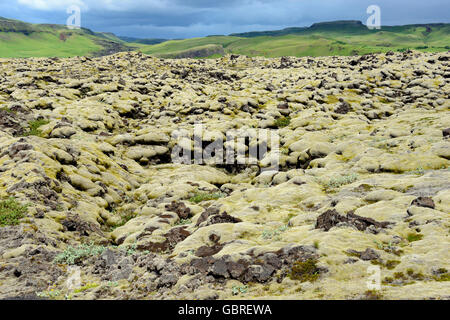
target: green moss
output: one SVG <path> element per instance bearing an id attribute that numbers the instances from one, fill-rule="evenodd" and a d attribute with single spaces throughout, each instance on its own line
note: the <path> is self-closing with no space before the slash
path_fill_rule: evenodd
<path id="1" fill-rule="evenodd" d="M 2 110 L 12 114 L 16 114 L 17 113 L 13 111 L 6 107 L 1 107 L 0 110 Z"/>
<path id="2" fill-rule="evenodd" d="M 126 252 L 126 254 L 130 256 L 136 254 L 137 252 L 137 243 L 134 243 L 130 245 L 125 245 L 121 246 L 121 250 L 125 252 Z"/>
<path id="3" fill-rule="evenodd" d="M 414 233 L 409 233 L 407 236 L 407 240 L 410 242 L 418 241 L 423 239 L 423 235 L 422 234 Z"/>
<path id="4" fill-rule="evenodd" d="M 290 213 L 289 213 L 287 217 L 284 219 L 284 223 L 287 224 L 288 224 L 291 219 L 297 216 L 296 214 Z"/>
<path id="5" fill-rule="evenodd" d="M 392 277 L 387 277 L 383 280 L 383 284 L 396 285 L 410 285 L 416 283 L 416 281 L 421 281 L 426 279 L 426 277 L 421 273 L 420 272 L 416 273 L 413 269 L 410 268 L 406 270 L 406 274 L 403 272 L 395 272 Z M 394 284 L 395 280 L 397 280 L 396 284 Z"/>
<path id="6" fill-rule="evenodd" d="M 350 174 L 348 175 L 343 175 L 336 177 L 333 178 L 328 181 L 319 181 L 319 182 L 323 187 L 326 192 L 331 192 L 336 189 L 337 189 L 342 186 L 350 184 L 358 180 L 359 176 L 356 174 Z"/>
<path id="7" fill-rule="evenodd" d="M 397 272 L 395 273 L 394 274 L 394 278 L 397 279 L 403 279 L 403 280 L 407 279 L 407 278 L 403 272 Z"/>
<path id="8" fill-rule="evenodd" d="M 290 151 L 288 147 L 281 147 L 280 150 L 283 155 L 289 155 Z"/>
<path id="9" fill-rule="evenodd" d="M 378 265 L 387 268 L 388 270 L 392 270 L 395 269 L 398 264 L 400 264 L 400 261 L 393 260 L 389 260 L 384 263 L 383 261 L 379 260 L 371 260 L 371 264 L 376 265 Z"/>
<path id="10" fill-rule="evenodd" d="M 175 224 L 178 226 L 188 225 L 192 223 L 192 220 L 190 219 L 181 219 Z"/>
<path id="11" fill-rule="evenodd" d="M 69 247 L 61 253 L 55 257 L 54 262 L 60 264 L 66 264 L 73 265 L 88 257 L 101 255 L 106 249 L 104 246 L 99 246 L 92 244 L 84 244 L 76 248 L 72 247 Z"/>
<path id="12" fill-rule="evenodd" d="M 437 281 L 441 282 L 442 281 L 450 281 L 450 274 L 448 271 L 446 272 L 433 277 L 434 280 Z"/>
<path id="13" fill-rule="evenodd" d="M 22 205 L 13 198 L 9 198 L 0 202 L 0 227 L 11 225 L 17 225 L 20 223 L 20 219 L 24 217 L 28 207 L 27 205 Z"/>
<path id="14" fill-rule="evenodd" d="M 264 230 L 262 234 L 262 238 L 266 240 L 272 240 L 272 239 L 277 241 L 281 240 L 281 236 L 285 231 L 289 229 L 289 227 L 288 225 L 284 225 L 274 230 Z"/>
<path id="15" fill-rule="evenodd" d="M 422 280 L 426 277 L 421 273 L 420 272 L 416 273 L 412 268 L 408 268 L 406 271 L 407 276 L 412 279 L 417 280 Z"/>
<path id="16" fill-rule="evenodd" d="M 315 240 L 313 244 L 314 248 L 319 249 L 320 243 L 317 239 L 316 242 Z"/>
<path id="17" fill-rule="evenodd" d="M 115 287 L 119 286 L 119 283 L 116 281 L 112 282 L 114 281 L 109 281 L 107 284 L 108 287 Z"/>
<path id="18" fill-rule="evenodd" d="M 400 261 L 392 260 L 388 260 L 385 265 L 386 268 L 390 270 L 395 269 L 395 268 L 399 263 L 400 265 Z"/>
<path id="19" fill-rule="evenodd" d="M 291 119 L 290 117 L 280 117 L 282 118 L 278 118 L 275 122 L 275 126 L 278 128 L 282 128 L 286 127 L 290 125 Z"/>
<path id="20" fill-rule="evenodd" d="M 384 242 L 380 243 L 376 241 L 373 242 L 377 245 L 378 250 L 379 249 L 385 251 L 385 252 L 394 254 L 398 256 L 399 256 L 404 253 L 404 251 L 400 249 L 398 249 L 391 243 L 393 242 Z"/>
<path id="21" fill-rule="evenodd" d="M 123 226 L 131 220 L 135 218 L 137 215 L 137 213 L 133 211 L 131 212 L 126 212 L 121 218 L 120 222 L 117 223 L 110 226 L 110 232 L 111 232 L 118 228 Z"/>
<path id="22" fill-rule="evenodd" d="M 413 174 L 421 176 L 425 174 L 425 170 L 421 167 L 419 167 L 414 171 L 412 172 Z"/>
<path id="23" fill-rule="evenodd" d="M 368 184 L 362 184 L 353 190 L 356 192 L 369 192 L 373 190 L 374 188 L 375 187 Z"/>
<path id="24" fill-rule="evenodd" d="M 406 273 L 410 278 L 418 280 L 423 280 L 425 278 L 423 274 L 420 272 L 416 273 L 413 269 L 410 268 L 406 270 Z"/>
<path id="25" fill-rule="evenodd" d="M 384 104 L 389 104 L 393 102 L 385 98 L 379 98 L 379 101 Z"/>
<path id="26" fill-rule="evenodd" d="M 37 291 L 36 296 L 42 298 L 46 298 L 52 300 L 58 299 L 61 295 L 61 292 L 58 290 L 52 289 L 48 289 L 50 290 L 38 292 Z"/>
<path id="27" fill-rule="evenodd" d="M 204 201 L 217 200 L 226 196 L 222 193 L 196 193 L 194 196 L 189 199 L 189 201 L 197 204 L 202 202 Z"/>
<path id="28" fill-rule="evenodd" d="M 80 293 L 86 291 L 90 289 L 95 288 L 99 286 L 99 284 L 95 283 L 90 283 L 82 287 L 75 290 L 74 289 L 74 293 Z"/>
<path id="29" fill-rule="evenodd" d="M 313 282 L 315 281 L 319 278 L 320 274 L 320 270 L 317 266 L 317 260 L 313 259 L 309 259 L 304 262 L 299 261 L 295 263 L 293 267 L 292 266 L 291 274 L 289 275 L 292 280 L 297 280 L 301 282 L 308 282 L 306 281 Z"/>
<path id="30" fill-rule="evenodd" d="M 410 268 L 408 270 L 407 268 L 407 273 L 410 277 L 411 276 L 414 274 L 414 270 Z"/>
<path id="31" fill-rule="evenodd" d="M 425 278 L 425 277 L 422 273 L 418 272 L 420 273 L 415 273 L 409 276 L 413 279 L 418 280 L 424 280 Z"/>
<path id="32" fill-rule="evenodd" d="M 394 279 L 391 277 L 385 277 L 382 282 L 382 283 L 386 285 L 386 284 L 390 284 L 394 282 Z"/>
<path id="33" fill-rule="evenodd" d="M 43 126 L 48 124 L 50 122 L 47 120 L 42 119 L 40 120 L 29 121 L 29 127 L 28 131 L 23 134 L 23 136 L 40 136 L 42 135 L 42 131 L 39 128 Z"/>
<path id="34" fill-rule="evenodd" d="M 244 286 L 233 286 L 232 291 L 232 295 L 235 295 L 244 294 L 248 292 L 248 286 L 246 285 Z"/>
<path id="35" fill-rule="evenodd" d="M 327 104 L 334 104 L 339 102 L 339 100 L 336 96 L 332 95 L 329 95 L 326 100 Z"/>

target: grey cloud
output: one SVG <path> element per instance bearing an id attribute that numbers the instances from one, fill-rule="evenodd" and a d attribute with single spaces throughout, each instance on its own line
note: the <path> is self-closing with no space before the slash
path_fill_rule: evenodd
<path id="1" fill-rule="evenodd" d="M 122 35 L 142 37 L 175 38 L 202 36 L 213 34 L 228 34 L 232 32 L 241 32 L 257 30 L 266 30 L 294 26 L 308 26 L 315 22 L 346 19 L 356 19 L 365 22 L 367 18 L 366 9 L 371 4 L 378 4 L 382 10 L 382 23 L 386 25 L 437 22 L 449 22 L 450 2 L 446 0 L 398 0 L 394 1 L 390 0 L 233 0 L 225 1 L 203 0 L 162 0 L 110 1 L 114 6 L 102 4 L 109 3 L 104 0 L 83 0 L 90 9 L 82 12 L 82 20 L 83 26 L 98 31 L 109 31 Z M 4 7 L 5 1 L 1 0 L 0 7 L 6 16 L 9 12 L 10 17 L 35 22 L 64 23 L 68 15 L 63 11 L 53 11 L 47 12 L 29 9 L 23 6 L 9 4 Z"/>

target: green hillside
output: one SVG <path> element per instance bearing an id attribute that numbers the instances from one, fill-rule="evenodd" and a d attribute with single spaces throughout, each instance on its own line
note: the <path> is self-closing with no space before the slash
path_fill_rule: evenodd
<path id="1" fill-rule="evenodd" d="M 170 41 L 148 47 L 139 47 L 142 52 L 155 55 L 164 55 L 185 50 L 194 50 L 202 45 L 209 44 L 223 45 L 225 53 L 242 54 L 252 56 L 278 57 L 283 56 L 313 56 L 336 55 L 349 55 L 412 49 L 423 51 L 446 51 L 450 49 L 450 24 L 439 24 L 384 27 L 380 30 L 370 30 L 359 21 L 337 21 L 335 22 L 317 23 L 308 28 L 290 28 L 278 31 L 255 32 L 236 34 L 231 36 L 211 37 L 182 40 Z"/>
<path id="2" fill-rule="evenodd" d="M 62 25 L 34 24 L 30 24 L 15 20 L 0 17 L 0 57 L 8 58 L 21 57 L 62 57 L 81 56 L 85 55 L 92 56 L 129 50 L 131 49 L 121 40 L 114 35 L 109 33 L 95 33 L 87 29 L 71 30 Z"/>
<path id="3" fill-rule="evenodd" d="M 307 28 L 289 28 L 281 30 L 243 33 L 226 36 L 209 36 L 209 37 L 167 41 L 163 39 L 140 39 L 129 37 L 118 37 L 111 33 L 93 32 L 88 29 L 70 30 L 64 26 L 45 24 L 37 25 L 0 17 L 0 57 L 45 57 L 50 56 L 65 57 L 86 55 L 91 56 L 111 54 L 122 51 L 137 50 L 147 54 L 165 58 L 184 58 L 217 57 L 226 54 L 241 54 L 251 56 L 264 56 L 269 57 L 296 56 L 350 55 L 411 49 L 436 52 L 450 50 L 450 24 L 437 24 L 384 27 L 380 30 L 370 30 L 359 21 L 340 21 L 317 23 Z"/>
<path id="4" fill-rule="evenodd" d="M 193 48 L 184 50 L 169 52 L 171 53 L 156 53 L 152 55 L 162 58 L 171 58 L 175 59 L 188 58 L 211 57 L 217 57 L 224 56 L 225 52 L 222 45 L 216 44 L 209 44 L 201 46 L 197 46 Z"/>
<path id="5" fill-rule="evenodd" d="M 168 41 L 167 39 L 148 38 L 146 39 L 136 38 L 132 37 L 120 36 L 118 38 L 126 42 L 132 43 L 136 43 L 152 45 L 162 43 Z"/>
<path id="6" fill-rule="evenodd" d="M 140 45 L 140 49 L 143 53 L 155 55 L 162 55 L 174 53 L 179 53 L 185 51 L 199 48 L 203 47 L 207 45 L 219 45 L 226 48 L 231 44 L 241 39 L 241 38 L 229 36 L 210 36 L 212 37 L 196 38 L 181 40 L 177 40 L 167 41 L 160 44 L 150 46 Z"/>

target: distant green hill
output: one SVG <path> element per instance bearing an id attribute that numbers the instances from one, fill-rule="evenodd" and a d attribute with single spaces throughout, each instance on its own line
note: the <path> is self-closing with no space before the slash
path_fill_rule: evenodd
<path id="1" fill-rule="evenodd" d="M 274 37 L 295 34 L 303 34 L 320 31 L 339 31 L 343 33 L 347 33 L 362 32 L 369 29 L 359 21 L 334 21 L 332 22 L 325 22 L 313 24 L 311 27 L 293 27 L 280 30 L 272 31 L 251 32 L 230 34 L 230 36 L 250 38 L 264 36 L 270 36 Z"/>
<path id="2" fill-rule="evenodd" d="M 156 55 L 166 55 L 176 51 L 189 50 L 194 50 L 198 47 L 208 44 L 222 45 L 225 53 L 241 54 L 251 56 L 279 57 L 284 56 L 319 56 L 364 54 L 378 52 L 396 51 L 410 49 L 425 51 L 446 51 L 450 49 L 450 24 L 428 24 L 400 26 L 386 26 L 379 30 L 370 30 L 359 21 L 335 21 L 329 22 L 317 23 L 308 28 L 291 28 L 275 31 L 252 32 L 235 34 L 229 36 L 200 38 L 177 41 L 171 41 L 141 49 L 145 53 Z"/>
<path id="3" fill-rule="evenodd" d="M 136 43 L 152 45 L 162 43 L 168 41 L 167 39 L 148 38 L 146 39 L 130 37 L 122 36 L 117 37 L 124 41 L 130 43 Z"/>
<path id="4" fill-rule="evenodd" d="M 446 51 L 450 49 L 450 24 L 424 24 L 400 26 L 386 26 L 379 30 L 370 30 L 359 21 L 339 21 L 316 23 L 310 27 L 288 28 L 282 30 L 240 33 L 227 36 L 212 36 L 180 40 L 150 39 L 141 39 L 130 37 L 118 37 L 111 33 L 94 32 L 88 29 L 72 30 L 60 25 L 40 24 L 31 24 L 12 19 L 0 18 L 0 57 L 43 57 L 52 56 L 65 57 L 87 55 L 92 56 L 110 54 L 121 51 L 138 50 L 146 54 L 167 58 L 182 58 L 217 57 L 227 54 L 241 54 L 251 56 L 279 57 L 284 56 L 311 56 L 350 55 L 411 49 L 426 51 Z"/>
<path id="5" fill-rule="evenodd" d="M 131 50 L 132 48 L 124 44 L 124 42 L 111 33 L 104 33 L 94 32 L 88 29 L 70 30 L 66 26 L 47 24 L 30 24 L 19 21 L 0 17 L 0 57 L 47 57 L 51 56 L 60 57 L 65 57 L 89 55 L 93 56 Z"/>
<path id="6" fill-rule="evenodd" d="M 243 38 L 227 36 L 210 36 L 208 37 L 200 38 L 196 38 L 181 40 L 173 40 L 150 46 L 142 45 L 138 46 L 140 51 L 147 54 L 164 57 L 171 56 L 182 56 L 186 53 L 187 54 L 193 51 L 198 51 L 202 52 L 205 46 L 209 46 L 213 45 L 216 46 L 216 52 L 219 45 L 224 55 L 225 53 L 224 47 L 225 49 L 231 44 Z"/>

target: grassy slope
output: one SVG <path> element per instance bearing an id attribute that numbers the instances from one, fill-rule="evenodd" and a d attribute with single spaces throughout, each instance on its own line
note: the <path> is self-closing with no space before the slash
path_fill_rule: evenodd
<path id="1" fill-rule="evenodd" d="M 104 48 L 96 41 L 101 40 L 121 43 L 122 41 L 111 34 L 95 33 L 85 29 L 79 30 L 69 30 L 65 26 L 53 25 L 38 25 L 25 23 L 15 20 L 0 18 L 0 57 L 8 58 L 29 57 L 47 57 L 51 56 L 58 57 L 66 57 L 88 55 L 92 55 Z M 60 40 L 60 33 L 66 34 L 68 36 L 66 41 Z"/>
<path id="2" fill-rule="evenodd" d="M 126 42 L 131 43 L 135 43 L 153 45 L 158 44 L 167 41 L 167 39 L 149 38 L 145 39 L 122 36 L 119 36 L 118 38 Z"/>
<path id="3" fill-rule="evenodd" d="M 425 26 L 384 27 L 381 31 L 371 31 L 364 27 L 336 28 L 332 25 L 320 26 L 303 30 L 299 29 L 296 33 L 281 36 L 219 37 L 212 37 L 170 41 L 149 47 L 145 46 L 140 47 L 141 51 L 148 54 L 162 55 L 187 50 L 192 50 L 206 44 L 220 44 L 225 48 L 225 52 L 254 56 L 263 55 L 269 57 L 294 56 L 351 55 L 355 53 L 362 54 L 374 52 L 385 52 L 391 50 L 399 50 L 408 48 L 426 51 L 446 51 L 450 42 L 450 25 L 433 25 L 431 33 L 427 33 Z"/>
<path id="4" fill-rule="evenodd" d="M 64 42 L 59 39 L 59 34 L 47 33 L 34 33 L 28 36 L 20 33 L 0 33 L 0 57 L 47 57 L 49 56 L 64 57 L 88 55 L 103 48 L 99 45 L 97 45 L 92 37 L 90 36 L 75 34 L 71 36 Z"/>
<path id="5" fill-rule="evenodd" d="M 146 45 L 132 43 L 141 49 L 142 53 L 151 54 L 161 54 L 176 53 L 181 52 L 208 45 L 221 45 L 225 48 L 230 44 L 240 39 L 236 37 L 222 36 L 215 36 L 211 37 L 197 38 L 182 40 L 174 40 L 165 42 L 160 44 L 148 46 Z"/>
<path id="6" fill-rule="evenodd" d="M 116 34 L 105 32 L 95 32 L 95 36 L 96 36 L 109 40 L 120 43 L 124 43 L 126 42 L 115 35 Z"/>
<path id="7" fill-rule="evenodd" d="M 210 57 L 220 57 L 224 55 L 224 51 L 222 45 L 214 44 L 207 44 L 209 45 L 197 46 L 190 49 L 178 51 L 174 51 L 169 53 L 155 53 L 151 55 L 162 58 L 172 58 L 176 59 L 181 58 L 187 58 Z"/>

